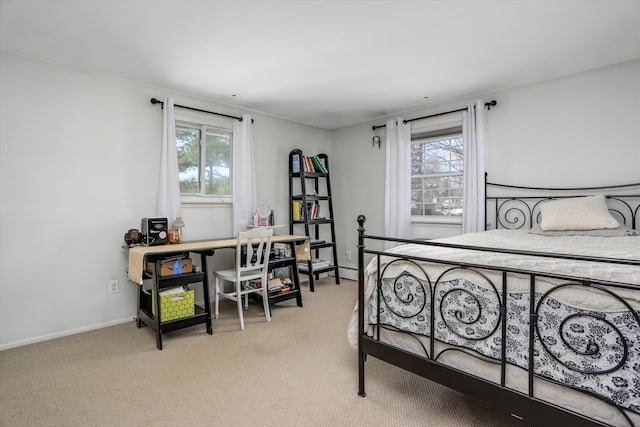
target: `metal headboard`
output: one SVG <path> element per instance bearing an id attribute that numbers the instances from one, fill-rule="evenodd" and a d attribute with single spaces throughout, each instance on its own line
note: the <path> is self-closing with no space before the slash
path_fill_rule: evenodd
<path id="1" fill-rule="evenodd" d="M 578 197 L 600 194 L 605 196 L 610 213 L 622 224 L 635 229 L 639 226 L 638 219 L 640 208 L 640 183 L 595 187 L 584 187 L 550 188 L 521 186 L 493 183 L 485 180 L 485 229 L 495 228 L 518 229 L 526 228 L 530 229 L 540 221 L 540 206 L 542 202 L 549 200 Z"/>

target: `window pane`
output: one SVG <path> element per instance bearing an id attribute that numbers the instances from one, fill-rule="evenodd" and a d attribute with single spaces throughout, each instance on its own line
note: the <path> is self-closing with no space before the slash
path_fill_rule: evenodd
<path id="1" fill-rule="evenodd" d="M 411 164 L 411 215 L 461 216 L 463 205 L 463 138 L 457 135 L 453 137 L 449 137 L 412 143 Z"/>
<path id="2" fill-rule="evenodd" d="M 463 168 L 463 139 L 459 137 L 424 143 L 416 143 L 412 144 L 412 174 L 432 174 L 454 172 L 462 172 Z"/>
<path id="3" fill-rule="evenodd" d="M 222 130 L 212 129 L 207 129 L 206 138 L 205 182 L 205 195 L 231 195 L 231 190 L 230 166 L 231 162 L 231 134 Z"/>
<path id="4" fill-rule="evenodd" d="M 178 167 L 180 186 L 180 192 L 183 194 L 199 194 L 199 172 L 200 154 L 199 143 L 201 134 L 200 129 L 180 126 L 176 126 L 176 142 L 178 153 Z"/>
<path id="5" fill-rule="evenodd" d="M 462 216 L 463 196 L 462 175 L 455 175 L 457 176 L 412 178 L 412 186 L 411 195 L 412 199 L 411 214 L 418 215 Z"/>

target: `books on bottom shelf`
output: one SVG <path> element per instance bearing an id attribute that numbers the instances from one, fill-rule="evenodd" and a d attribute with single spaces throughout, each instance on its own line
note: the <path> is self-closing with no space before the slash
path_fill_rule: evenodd
<path id="1" fill-rule="evenodd" d="M 279 279 L 281 278 L 275 278 L 271 279 L 268 279 L 267 286 L 268 292 L 270 295 L 289 292 L 292 288 L 292 283 L 291 279 L 287 278 Z M 253 289 L 260 289 L 262 286 L 262 282 L 258 280 L 254 280 L 256 281 L 251 281 L 246 284 L 247 287 Z"/>
<path id="2" fill-rule="evenodd" d="M 289 292 L 292 286 L 292 282 L 289 278 L 282 279 L 278 278 L 268 279 L 268 293 L 273 294 Z"/>
<path id="3" fill-rule="evenodd" d="M 330 263 L 328 260 L 316 259 L 312 259 L 312 268 L 314 271 L 317 270 L 324 268 L 329 267 Z M 298 270 L 301 271 L 308 271 L 308 263 L 305 261 L 298 261 Z"/>

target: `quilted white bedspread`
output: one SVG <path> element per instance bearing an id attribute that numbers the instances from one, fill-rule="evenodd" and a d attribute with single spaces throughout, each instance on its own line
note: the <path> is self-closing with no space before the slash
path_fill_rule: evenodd
<path id="1" fill-rule="evenodd" d="M 458 261 L 468 263 L 566 275 L 577 278 L 590 278 L 639 285 L 637 290 L 619 290 L 618 294 L 636 307 L 640 307 L 640 266 L 632 267 L 625 265 L 589 262 L 572 260 L 457 249 L 416 244 L 407 244 L 390 249 L 388 252 L 441 260 Z M 633 260 L 640 260 L 640 236 L 608 237 L 578 236 L 556 236 L 552 237 L 533 234 L 525 230 L 507 230 L 501 229 L 434 240 L 436 242 L 491 248 L 532 251 L 563 254 Z M 585 297 L 584 293 L 576 294 L 568 291 L 555 294 L 560 301 L 569 306 L 596 311 L 616 311 L 620 309 L 619 302 L 610 298 L 603 298 L 601 293 L 592 292 L 590 297 Z M 375 288 L 375 282 L 372 278 L 378 266 L 374 258 L 365 269 L 365 301 L 369 300 Z M 508 292 L 528 292 L 530 286 L 528 276 L 510 278 Z M 347 331 L 352 346 L 357 347 L 357 305 Z M 536 292 L 544 292 L 557 284 L 557 280 L 538 280 Z M 389 266 L 385 274 L 389 278 L 407 269 L 407 264 L 398 264 Z M 436 276 L 447 269 L 447 266 L 431 264 L 428 269 L 431 275 Z M 474 280 L 465 271 L 458 271 L 456 277 Z M 382 257 L 381 264 L 382 269 L 395 258 Z M 489 276 L 499 282 L 499 276 Z"/>

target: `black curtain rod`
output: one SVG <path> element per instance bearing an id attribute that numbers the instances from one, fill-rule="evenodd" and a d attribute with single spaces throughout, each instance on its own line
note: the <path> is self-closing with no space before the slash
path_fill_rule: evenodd
<path id="1" fill-rule="evenodd" d="M 175 104 L 174 103 L 174 107 L 177 107 L 205 113 L 217 115 L 230 118 L 237 119 L 237 120 L 242 121 L 242 117 L 238 117 L 224 114 L 205 110 L 200 109 L 186 106 Z M 159 100 L 155 98 L 151 98 L 150 102 L 153 104 L 160 104 L 163 108 L 164 102 Z M 252 117 L 252 123 L 254 122 Z"/>
<path id="2" fill-rule="evenodd" d="M 468 108 L 459 109 L 440 113 L 430 115 L 407 120 L 403 120 L 403 123 L 407 123 L 418 120 L 435 117 L 439 116 L 468 110 Z M 498 101 L 492 100 L 483 104 L 490 110 L 492 106 L 496 106 Z M 373 125 L 371 130 L 375 130 L 381 128 L 386 127 L 386 124 L 377 126 Z"/>

